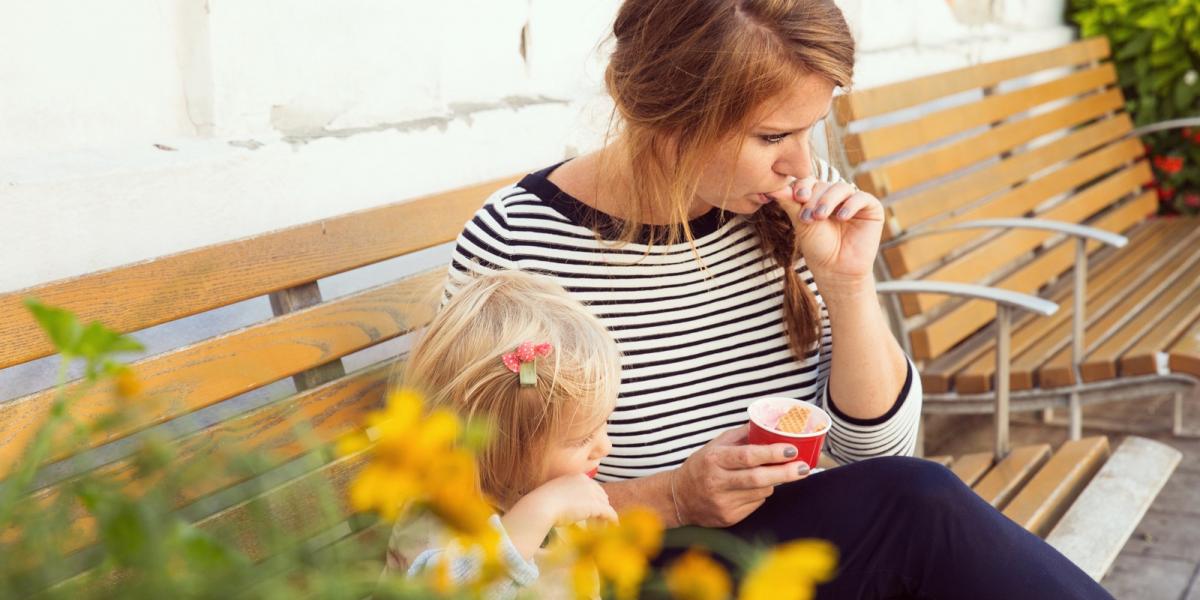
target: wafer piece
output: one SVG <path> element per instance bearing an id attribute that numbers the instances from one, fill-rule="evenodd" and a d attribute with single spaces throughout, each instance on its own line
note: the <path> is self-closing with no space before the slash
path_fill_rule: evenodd
<path id="1" fill-rule="evenodd" d="M 795 406 L 782 416 L 779 420 L 776 426 L 777 430 L 790 433 L 804 433 L 810 416 L 810 412 L 806 407 L 800 406 Z"/>

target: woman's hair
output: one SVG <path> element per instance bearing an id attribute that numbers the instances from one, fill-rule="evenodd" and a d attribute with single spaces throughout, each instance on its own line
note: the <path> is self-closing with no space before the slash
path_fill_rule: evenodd
<path id="1" fill-rule="evenodd" d="M 403 374 L 402 384 L 424 393 L 432 406 L 453 409 L 470 423 L 487 422 L 491 427 L 490 436 L 479 458 L 482 491 L 504 510 L 540 483 L 545 474 L 547 443 L 578 431 L 601 426 L 615 405 L 620 378 L 620 359 L 616 344 L 601 323 L 559 286 L 549 279 L 516 271 L 507 271 L 481 276 L 460 289 L 439 312 L 410 353 Z M 505 366 L 502 357 L 525 342 L 551 344 L 550 354 L 536 360 L 536 386 L 521 387 L 518 375 Z"/>
<path id="2" fill-rule="evenodd" d="M 854 60 L 854 41 L 842 14 L 832 0 L 624 0 L 613 26 L 615 47 L 605 75 L 606 86 L 615 103 L 613 126 L 609 136 L 619 135 L 625 155 L 618 157 L 618 168 L 629 170 L 633 202 L 621 238 L 630 241 L 650 215 L 668 215 L 674 226 L 665 229 L 665 243 L 694 242 L 687 215 L 705 159 L 722 143 L 751 127 L 755 112 L 807 75 L 815 74 L 847 89 L 851 84 Z M 818 308 L 814 297 L 792 268 L 798 256 L 791 223 L 780 208 L 770 203 L 750 217 L 764 250 L 784 271 L 784 315 L 791 351 L 801 359 L 819 338 Z M 607 163 L 601 167 L 608 172 L 614 167 Z"/>

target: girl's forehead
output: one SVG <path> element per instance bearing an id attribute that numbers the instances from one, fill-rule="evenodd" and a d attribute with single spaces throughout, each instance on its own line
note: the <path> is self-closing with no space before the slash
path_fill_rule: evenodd
<path id="1" fill-rule="evenodd" d="M 813 73 L 798 80 L 787 88 L 784 92 L 763 103 L 755 114 L 754 122 L 759 128 L 783 131 L 791 131 L 809 128 L 824 117 L 831 108 L 834 83 Z"/>

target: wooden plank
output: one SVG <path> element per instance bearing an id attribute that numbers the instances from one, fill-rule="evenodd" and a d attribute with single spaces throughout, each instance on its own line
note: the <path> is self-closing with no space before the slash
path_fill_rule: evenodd
<path id="1" fill-rule="evenodd" d="M 988 275 L 1009 267 L 1031 251 L 1058 237 L 1055 233 L 1038 230 L 1015 229 L 1005 231 L 922 276 L 921 280 L 983 283 L 989 279 Z M 1111 204 L 1133 192 L 1141 189 L 1143 183 L 1153 178 L 1147 162 L 1140 161 L 1127 168 L 1118 171 L 1055 206 L 1033 216 L 1059 222 L 1084 223 Z M 901 300 L 906 315 L 911 316 L 932 310 L 947 299 L 943 296 L 924 294 L 903 294 Z M 1036 192 L 1027 200 L 1039 203 L 1059 192 L 1043 189 L 1051 194 L 1044 196 Z M 955 235 L 934 237 L 955 237 L 960 248 L 970 239 L 960 239 Z M 954 249 L 934 247 L 934 251 L 950 251 Z M 978 239 L 981 231 L 967 232 Z M 1009 215 L 988 215 L 1019 217 L 1021 212 Z M 1095 177 L 1098 173 L 1093 172 L 1086 177 Z M 1058 191 L 1067 191 L 1071 185 Z"/>
<path id="2" fill-rule="evenodd" d="M 1003 509 L 1011 499 L 1033 475 L 1049 457 L 1051 450 L 1047 443 L 1037 445 L 1016 447 L 982 479 L 972 487 L 979 496 L 998 509 Z"/>
<path id="3" fill-rule="evenodd" d="M 35 297 L 47 304 L 73 310 L 83 322 L 97 320 L 120 332 L 134 331 L 296 285 L 453 240 L 488 195 L 516 179 L 509 177 L 455 190 L 349 214 L 254 237 L 219 244 L 75 278 L 66 279 L 0 295 L 0 365 L 0 369 L 52 354 L 53 349 L 22 304 L 24 298 Z"/>
<path id="4" fill-rule="evenodd" d="M 285 539 L 282 544 L 294 544 L 333 526 L 349 517 L 352 513 L 348 498 L 348 486 L 368 461 L 367 450 L 339 459 L 317 470 L 285 483 L 256 497 L 222 511 L 198 522 L 197 527 L 232 543 L 234 547 L 255 562 L 272 555 L 270 540 L 265 540 L 258 534 L 262 529 L 253 525 L 265 518 Z"/>
<path id="5" fill-rule="evenodd" d="M 856 174 L 855 181 L 861 188 L 872 191 L 876 196 L 889 195 L 950 174 L 987 159 L 1012 150 L 1042 136 L 1076 126 L 1119 110 L 1125 105 L 1119 88 L 1093 95 L 1059 108 L 1021 120 L 1004 123 L 983 133 L 949 143 L 918 155 L 890 162 L 879 167 Z"/>
<path id="6" fill-rule="evenodd" d="M 1200 378 L 1200 320 L 1189 328 L 1171 348 L 1169 352 L 1168 365 L 1171 371 L 1179 373 L 1186 373 Z"/>
<path id="7" fill-rule="evenodd" d="M 272 468 L 297 458 L 317 445 L 330 443 L 345 433 L 359 428 L 370 411 L 381 409 L 388 376 L 397 363 L 387 361 L 316 388 L 305 391 L 211 426 L 174 442 L 176 462 L 180 464 L 194 464 L 198 461 L 219 463 L 239 454 L 257 453 L 265 459 L 264 468 Z M 198 499 L 246 480 L 251 475 L 217 468 L 205 473 L 207 478 L 191 480 L 172 500 L 175 508 L 180 508 Z M 96 469 L 95 475 L 121 484 L 123 492 L 137 496 L 151 483 L 139 477 L 136 457 L 127 457 Z M 69 546 L 63 552 L 73 552 L 94 542 L 95 523 L 91 514 L 82 510 L 71 516 L 74 535 Z M 30 501 L 49 505 L 61 491 L 64 483 L 40 490 L 30 497 Z"/>
<path id="8" fill-rule="evenodd" d="M 279 316 L 316 305 L 322 302 L 322 297 L 318 283 L 315 281 L 269 294 L 269 301 L 274 315 Z M 293 382 L 298 391 L 306 390 L 345 375 L 345 370 L 340 358 L 330 362 L 293 375 Z"/>
<path id="9" fill-rule="evenodd" d="M 1155 273 L 1143 284 L 1124 297 L 1119 304 L 1087 325 L 1085 333 L 1085 358 L 1121 327 L 1132 319 L 1164 293 L 1200 259 L 1200 254 L 1181 253 L 1167 267 Z M 1058 351 L 1037 369 L 1037 381 L 1041 387 L 1058 387 L 1075 384 L 1075 373 L 1072 367 L 1072 348 L 1068 346 Z"/>
<path id="10" fill-rule="evenodd" d="M 1096 580 L 1101 579 L 1139 523 L 1155 497 L 1169 478 L 1182 457 L 1180 452 L 1164 444 L 1138 437 L 1128 437 L 1116 450 L 1048 535 L 1046 541 Z"/>
<path id="11" fill-rule="evenodd" d="M 996 163 L 917 192 L 896 198 L 881 196 L 890 216 L 886 231 L 895 235 L 924 225 L 927 220 L 947 215 L 978 200 L 1010 187 L 1029 178 L 1049 165 L 1058 164 L 1120 139 L 1132 130 L 1132 121 L 1127 113 L 1121 113 L 1082 127 L 1044 145 L 1013 154 Z"/>
<path id="12" fill-rule="evenodd" d="M 1193 252 L 1194 261 L 1188 270 L 1164 290 L 1153 298 L 1152 302 L 1139 311 L 1135 316 L 1109 335 L 1108 339 L 1090 352 L 1080 368 L 1081 377 L 1086 382 L 1116 378 L 1118 361 L 1123 353 L 1137 342 L 1156 324 L 1165 319 L 1174 320 L 1178 308 L 1183 307 L 1183 303 L 1193 292 L 1200 293 L 1200 253 Z"/>
<path id="13" fill-rule="evenodd" d="M 193 411 L 402 334 L 426 324 L 433 316 L 444 271 L 440 268 L 352 295 L 131 364 L 145 388 L 143 405 L 120 424 L 89 440 L 89 448 L 115 440 L 141 429 Z M 0 477 L 6 475 L 52 407 L 55 391 L 50 389 L 0 404 Z M 106 386 L 89 389 L 73 403 L 72 412 L 76 419 L 86 423 L 114 412 L 122 401 Z M 50 460 L 62 459 L 70 450 L 62 445 L 51 455 Z M 152 402 L 156 397 L 169 400 L 164 402 Z"/>
<path id="14" fill-rule="evenodd" d="M 925 360 L 938 356 L 995 317 L 995 305 L 981 301 L 967 301 L 928 325 L 910 331 L 910 337 L 915 358 Z M 995 283 L 995 287 L 1032 294 L 1051 277 L 1064 271 L 1074 260 L 1074 247 L 1069 244 L 1061 244 L 1054 249 L 1045 253 L 1030 263 L 1026 268 Z M 1102 216 L 1088 225 L 1111 231 L 1122 232 L 1143 219 L 1157 208 L 1157 198 L 1153 192 L 1145 192 L 1141 196 Z M 1093 248 L 1099 243 L 1092 243 L 1088 248 Z"/>
<path id="15" fill-rule="evenodd" d="M 968 90 L 993 86 L 1000 82 L 1056 67 L 1066 67 L 1097 62 L 1109 56 L 1109 46 L 1106 38 L 1099 36 L 1050 50 L 953 70 L 854 92 L 836 97 L 834 102 L 835 114 L 839 122 L 844 125 L 850 122 L 899 110 Z"/>
<path id="16" fill-rule="evenodd" d="M 951 471 L 963 481 L 966 485 L 971 486 L 983 476 L 991 466 L 993 462 L 993 454 L 989 452 L 963 455 L 955 460 L 950 467 Z"/>
<path id="17" fill-rule="evenodd" d="M 845 143 L 860 149 L 849 159 L 855 165 L 935 142 L 941 139 L 982 126 L 987 126 L 1049 102 L 1104 88 L 1116 81 L 1116 71 L 1112 63 L 1106 63 L 1045 82 L 1009 92 L 987 96 L 977 101 L 927 113 L 915 119 L 848 135 Z"/>
<path id="18" fill-rule="evenodd" d="M 1010 502 L 1003 512 L 1006 516 L 1039 537 L 1045 537 L 1050 530 L 1109 456 L 1109 446 L 1107 437 L 1099 436 L 1066 442 Z"/>
<path id="19" fill-rule="evenodd" d="M 1188 329 L 1200 319 L 1200 290 L 1196 290 L 1182 302 L 1173 314 L 1163 316 L 1153 328 L 1143 336 L 1141 340 L 1122 355 L 1119 365 L 1121 376 L 1130 376 L 1154 374 L 1161 372 L 1160 365 L 1169 365 L 1169 355 L 1167 351 L 1172 344 L 1181 338 Z"/>
<path id="20" fill-rule="evenodd" d="M 935 462 L 944 466 L 949 467 L 953 461 L 953 457 L 948 455 L 940 455 L 942 456 L 925 457 L 925 459 L 930 461 Z"/>
<path id="21" fill-rule="evenodd" d="M 1143 161 L 1128 165 L 1143 153 L 1140 142 L 1131 139 L 1111 145 L 991 199 L 987 202 L 937 222 L 934 230 L 973 220 L 997 218 L 1017 218 L 1032 214 L 1041 218 L 1080 223 L 1126 193 L 1137 190 L 1153 177 L 1147 162 Z M 924 265 L 940 261 L 992 233 L 985 230 L 973 230 L 924 236 L 886 248 L 884 252 L 891 274 L 897 277 L 921 269 Z M 1068 199 L 1052 207 L 1034 210 L 1060 194 L 1071 194 Z M 1105 180 L 1078 191 L 1073 190 L 1104 175 Z"/>
<path id="22" fill-rule="evenodd" d="M 1109 263 L 1089 266 L 1085 311 L 1088 321 L 1106 312 L 1125 295 L 1135 289 L 1169 258 L 1160 249 L 1175 247 L 1179 241 L 1190 239 L 1200 240 L 1200 230 L 1189 230 L 1168 221 L 1153 221 L 1138 230 L 1145 235 L 1135 235 L 1128 246 L 1115 254 L 1116 260 Z M 1026 317 L 1014 331 L 1012 340 L 1014 361 L 1011 375 L 1013 389 L 1027 389 L 1032 386 L 1033 372 L 1045 358 L 1068 343 L 1073 312 L 1073 290 L 1068 286 L 1054 297 L 1060 310 L 1050 317 Z M 983 393 L 992 389 L 995 366 L 994 342 L 989 342 L 985 350 L 959 371 L 954 364 L 946 366 L 944 370 L 954 372 L 954 386 L 960 393 Z M 1044 358 L 1030 360 L 1036 355 Z"/>

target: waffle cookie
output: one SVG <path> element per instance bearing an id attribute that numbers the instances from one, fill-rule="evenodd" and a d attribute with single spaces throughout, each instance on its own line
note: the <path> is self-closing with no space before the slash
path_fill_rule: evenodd
<path id="1" fill-rule="evenodd" d="M 808 423 L 810 412 L 806 407 L 800 406 L 795 406 L 782 416 L 775 427 L 779 431 L 791 433 L 804 433 Z"/>

